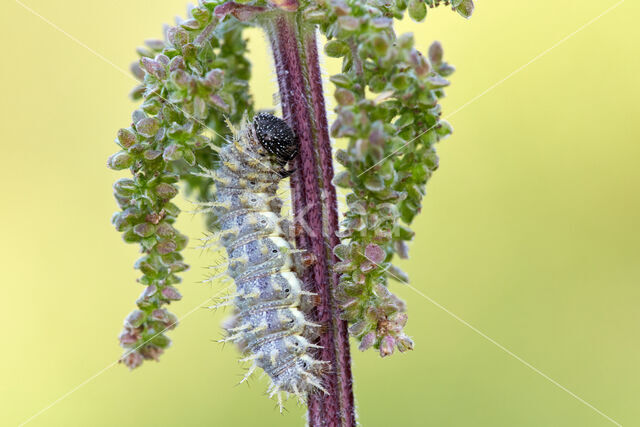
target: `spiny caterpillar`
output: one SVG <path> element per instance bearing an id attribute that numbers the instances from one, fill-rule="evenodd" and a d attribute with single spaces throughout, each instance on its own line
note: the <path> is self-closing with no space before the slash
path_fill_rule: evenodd
<path id="1" fill-rule="evenodd" d="M 251 124 L 245 116 L 239 130 L 229 124 L 234 139 L 220 150 L 220 166 L 212 171 L 205 171 L 205 175 L 212 178 L 216 187 L 215 201 L 204 202 L 204 209 L 216 217 L 220 232 L 211 238 L 219 241 L 226 250 L 228 259 L 227 275 L 235 281 L 236 292 L 227 298 L 234 307 L 234 315 L 223 325 L 228 335 L 222 341 L 236 343 L 245 357 L 240 360 L 253 362 L 242 382 L 248 378 L 257 367 L 262 368 L 272 380 L 268 390 L 269 397 L 276 395 L 282 409 L 280 392 L 291 393 L 301 399 L 315 388 L 324 391 L 320 379 L 324 362 L 315 359 L 309 353 L 310 348 L 320 348 L 311 342 L 319 326 L 307 320 L 304 311 L 311 304 L 314 294 L 306 290 L 297 274 L 303 266 L 301 251 L 292 248 L 291 222 L 281 217 L 282 200 L 276 195 L 279 182 L 293 172 L 287 169 L 287 163 L 295 158 L 298 152 L 298 141 L 293 132 L 284 121 L 270 114 L 262 113 L 255 116 Z"/>

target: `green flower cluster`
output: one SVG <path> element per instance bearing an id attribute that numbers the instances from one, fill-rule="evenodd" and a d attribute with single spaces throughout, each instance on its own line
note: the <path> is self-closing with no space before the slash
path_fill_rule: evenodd
<path id="1" fill-rule="evenodd" d="M 121 361 L 131 368 L 137 367 L 146 359 L 157 359 L 170 344 L 170 339 L 163 333 L 176 326 L 177 318 L 162 306 L 182 298 L 175 286 L 182 279 L 176 274 L 187 269 L 180 252 L 186 247 L 188 239 L 172 226 L 181 210 L 171 201 L 178 193 L 178 184 L 181 179 L 186 182 L 187 191 L 196 190 L 200 197 L 206 197 L 211 186 L 210 179 L 193 173 L 198 166 L 211 167 L 217 158 L 215 148 L 224 142 L 220 134 L 227 133 L 224 116 L 237 123 L 245 112 L 252 112 L 252 100 L 248 92 L 250 65 L 246 58 L 247 46 L 241 35 L 244 24 L 234 20 L 222 23 L 212 13 L 219 2 L 206 1 L 189 10 L 190 18 L 165 29 L 165 40 L 152 40 L 138 50 L 140 61 L 132 66 L 133 73 L 142 83 L 131 92 L 133 98 L 143 103 L 133 114 L 131 127 L 119 130 L 116 141 L 121 150 L 109 157 L 108 166 L 115 170 L 129 169 L 133 177 L 119 179 L 114 185 L 115 198 L 121 210 L 114 215 L 112 221 L 127 243 L 139 243 L 143 255 L 134 265 L 144 274 L 137 280 L 146 287 L 136 302 L 138 308 L 126 318 L 119 342 L 126 351 Z"/>
<path id="2" fill-rule="evenodd" d="M 451 125 L 440 119 L 441 108 L 438 102 L 449 82 L 447 78 L 455 69 L 443 61 L 442 46 L 437 42 L 432 45 L 427 56 L 415 49 L 412 34 L 395 35 L 392 18 L 400 19 L 407 9 L 412 19 L 421 20 L 426 16 L 426 5 L 451 4 L 454 10 L 468 17 L 474 8 L 471 0 L 447 2 L 413 0 L 382 3 L 335 0 L 306 10 L 308 18 L 318 23 L 328 40 L 324 52 L 331 57 L 343 58 L 342 73 L 331 76 L 335 91 L 337 118 L 331 128 L 332 137 L 348 139 L 348 149 L 336 152 L 337 160 L 346 169 L 335 177 L 335 184 L 353 191 L 347 195 L 347 209 L 340 236 L 343 242 L 333 250 L 340 261 L 335 268 L 341 273 L 339 296 L 343 304 L 343 315 L 350 323 L 350 333 L 360 341 L 360 349 L 377 348 L 383 357 L 392 354 L 395 348 L 402 352 L 413 348 L 413 342 L 403 331 L 407 319 L 405 303 L 390 292 L 387 286 L 390 278 L 406 283 L 408 276 L 390 263 L 393 256 L 408 257 L 407 243 L 415 235 L 408 226 L 420 211 L 426 183 L 438 166 L 435 144 L 452 133 Z"/>

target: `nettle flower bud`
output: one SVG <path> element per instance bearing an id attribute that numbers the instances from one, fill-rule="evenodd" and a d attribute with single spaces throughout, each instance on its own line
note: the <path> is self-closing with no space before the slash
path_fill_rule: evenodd
<path id="1" fill-rule="evenodd" d="M 189 35 L 187 31 L 182 28 L 178 27 L 171 27 L 167 32 L 167 36 L 168 42 L 177 48 L 181 48 L 188 43 L 189 39 Z"/>
<path id="2" fill-rule="evenodd" d="M 120 342 L 123 347 L 127 347 L 129 348 L 134 346 L 138 341 L 140 337 L 133 331 L 125 329 L 125 331 L 124 331 L 120 334 L 119 339 Z"/>
<path id="3" fill-rule="evenodd" d="M 123 355 L 123 357 L 118 362 L 122 363 L 130 369 L 132 370 L 138 367 L 143 363 L 144 359 L 140 352 L 136 351 L 128 352 Z"/>
<path id="4" fill-rule="evenodd" d="M 161 80 L 166 79 L 166 73 L 165 68 L 163 64 L 155 60 L 146 57 L 142 57 L 140 61 L 140 65 L 143 70 L 149 74 Z"/>
<path id="5" fill-rule="evenodd" d="M 117 134 L 117 138 L 120 145 L 125 148 L 129 148 L 137 142 L 136 134 L 130 129 L 120 129 Z"/>
<path id="6" fill-rule="evenodd" d="M 114 170 L 120 170 L 125 169 L 129 167 L 133 164 L 134 159 L 127 152 L 121 151 L 110 156 L 107 162 L 108 167 Z"/>
<path id="7" fill-rule="evenodd" d="M 145 137 L 150 138 L 154 137 L 157 133 L 159 129 L 160 125 L 158 119 L 150 117 L 146 117 L 136 122 L 136 129 L 139 134 Z"/>
<path id="8" fill-rule="evenodd" d="M 178 194 L 178 189 L 174 186 L 170 184 L 166 183 L 161 183 L 156 186 L 154 190 L 157 196 L 163 199 L 171 199 Z"/>
<path id="9" fill-rule="evenodd" d="M 360 350 L 363 351 L 367 350 L 375 344 L 377 338 L 375 332 L 369 332 L 361 339 L 359 347 Z"/>
<path id="10" fill-rule="evenodd" d="M 163 297 L 169 300 L 175 301 L 179 300 L 183 297 L 182 296 L 178 291 L 178 290 L 172 287 L 166 287 L 161 290 L 161 293 Z"/>
<path id="11" fill-rule="evenodd" d="M 177 249 L 177 245 L 174 241 L 170 240 L 163 240 L 156 245 L 155 249 L 159 254 L 164 255 L 174 252 Z"/>
<path id="12" fill-rule="evenodd" d="M 146 315 L 143 311 L 139 310 L 135 310 L 130 314 L 129 314 L 125 320 L 125 324 L 130 327 L 132 328 L 136 328 L 142 325 L 146 317 Z"/>
<path id="13" fill-rule="evenodd" d="M 155 226 L 152 224 L 145 222 L 146 223 L 141 223 L 134 226 L 133 231 L 136 234 L 142 237 L 148 237 L 154 234 L 155 232 Z"/>
<path id="14" fill-rule="evenodd" d="M 126 197 L 134 194 L 137 190 L 135 183 L 132 179 L 126 178 L 121 178 L 115 182 L 113 186 L 114 192 L 120 196 Z"/>
<path id="15" fill-rule="evenodd" d="M 394 347 L 396 343 L 395 339 L 391 336 L 390 335 L 386 335 L 381 339 L 379 349 L 381 357 L 384 357 L 392 355 L 394 351 Z"/>
<path id="16" fill-rule="evenodd" d="M 169 161 L 173 161 L 178 160 L 183 157 L 182 156 L 182 152 L 177 144 L 171 144 L 164 149 L 163 154 L 163 159 L 168 162 Z"/>
<path id="17" fill-rule="evenodd" d="M 397 338 L 396 339 L 396 345 L 398 349 L 400 352 L 404 352 L 409 350 L 413 350 L 414 346 L 414 344 L 412 340 L 408 337 L 405 335 L 403 335 Z"/>
<path id="18" fill-rule="evenodd" d="M 216 89 L 222 86 L 224 79 L 224 71 L 220 69 L 213 69 L 207 73 L 204 79 L 204 82 L 206 86 L 212 89 Z"/>

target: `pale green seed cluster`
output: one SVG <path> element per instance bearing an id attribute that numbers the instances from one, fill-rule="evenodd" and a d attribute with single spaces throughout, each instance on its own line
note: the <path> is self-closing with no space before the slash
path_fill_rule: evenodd
<path id="1" fill-rule="evenodd" d="M 137 280 L 145 287 L 136 303 L 138 308 L 127 317 L 119 341 L 126 351 L 121 361 L 131 368 L 137 367 L 146 359 L 156 359 L 171 342 L 164 332 L 174 327 L 178 319 L 163 306 L 182 297 L 175 286 L 181 281 L 176 273 L 188 269 L 180 252 L 187 246 L 187 237 L 172 227 L 180 211 L 171 201 L 178 193 L 177 182 L 184 179 L 188 191 L 195 190 L 202 199 L 208 195 L 212 183 L 210 179 L 193 173 L 198 166 L 212 167 L 217 157 L 212 145 L 222 146 L 223 140 L 219 135 L 227 132 L 224 117 L 238 123 L 245 112 L 252 113 L 252 101 L 248 91 L 250 65 L 246 58 L 247 46 L 241 35 L 244 24 L 234 21 L 220 23 L 212 12 L 218 2 L 202 2 L 199 7 L 189 8 L 190 18 L 165 29 L 165 40 L 151 40 L 138 50 L 140 61 L 132 66 L 133 73 L 142 83 L 131 92 L 133 98 L 143 103 L 133 114 L 131 127 L 119 130 L 116 141 L 121 150 L 109 158 L 108 166 L 114 170 L 129 169 L 132 177 L 119 179 L 114 185 L 114 193 L 121 211 L 114 214 L 113 223 L 127 243 L 140 243 L 142 256 L 134 266 L 144 274 Z"/>
<path id="2" fill-rule="evenodd" d="M 413 348 L 413 342 L 403 331 L 407 319 L 405 303 L 388 290 L 388 278 L 403 282 L 408 280 L 406 274 L 390 263 L 395 255 L 407 258 L 407 242 L 415 235 L 408 226 L 420 211 L 426 183 L 438 166 L 435 144 L 452 133 L 452 127 L 441 118 L 441 108 L 437 101 L 444 96 L 443 88 L 449 85 L 447 78 L 455 69 L 443 61 L 442 46 L 434 42 L 426 56 L 414 48 L 413 34 L 395 35 L 392 19 L 401 19 L 406 9 L 414 20 L 422 20 L 426 15 L 426 6 L 448 5 L 467 18 L 473 10 L 473 2 L 469 0 L 448 2 L 413 0 L 408 1 L 372 2 L 334 0 L 306 10 L 307 16 L 318 23 L 329 40 L 325 46 L 327 56 L 343 58 L 342 73 L 330 77 L 335 89 L 337 118 L 331 128 L 332 137 L 348 139 L 348 149 L 337 151 L 337 161 L 346 169 L 336 176 L 334 183 L 352 191 L 347 197 L 348 206 L 340 235 L 342 243 L 333 250 L 340 261 L 336 267 L 341 273 L 339 296 L 343 304 L 344 316 L 350 323 L 350 333 L 359 339 L 361 349 L 377 348 L 382 356 L 393 354 L 394 348 L 403 351 Z"/>

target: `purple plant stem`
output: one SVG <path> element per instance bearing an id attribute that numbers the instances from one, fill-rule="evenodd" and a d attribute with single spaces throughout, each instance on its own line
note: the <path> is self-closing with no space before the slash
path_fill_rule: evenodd
<path id="1" fill-rule="evenodd" d="M 318 295 L 318 304 L 311 314 L 312 320 L 323 326 L 318 342 L 323 348 L 317 353 L 319 358 L 330 363 L 323 376 L 323 385 L 328 393 L 311 393 L 308 399 L 308 420 L 310 426 L 356 426 L 347 323 L 340 318 L 340 308 L 334 298 L 332 289 L 337 286 L 338 276 L 333 270 L 333 266 L 337 261 L 331 249 L 339 242 L 337 235 L 338 220 L 336 190 L 332 183 L 333 175 L 332 156 L 314 27 L 298 23 L 295 14 L 282 12 L 271 18 L 267 28 L 272 46 L 278 79 L 283 117 L 294 130 L 300 141 L 300 152 L 295 165 L 296 171 L 291 178 L 292 198 L 296 223 L 304 225 L 304 232 L 297 236 L 297 246 L 315 255 L 316 263 L 306 270 L 303 279 Z"/>

